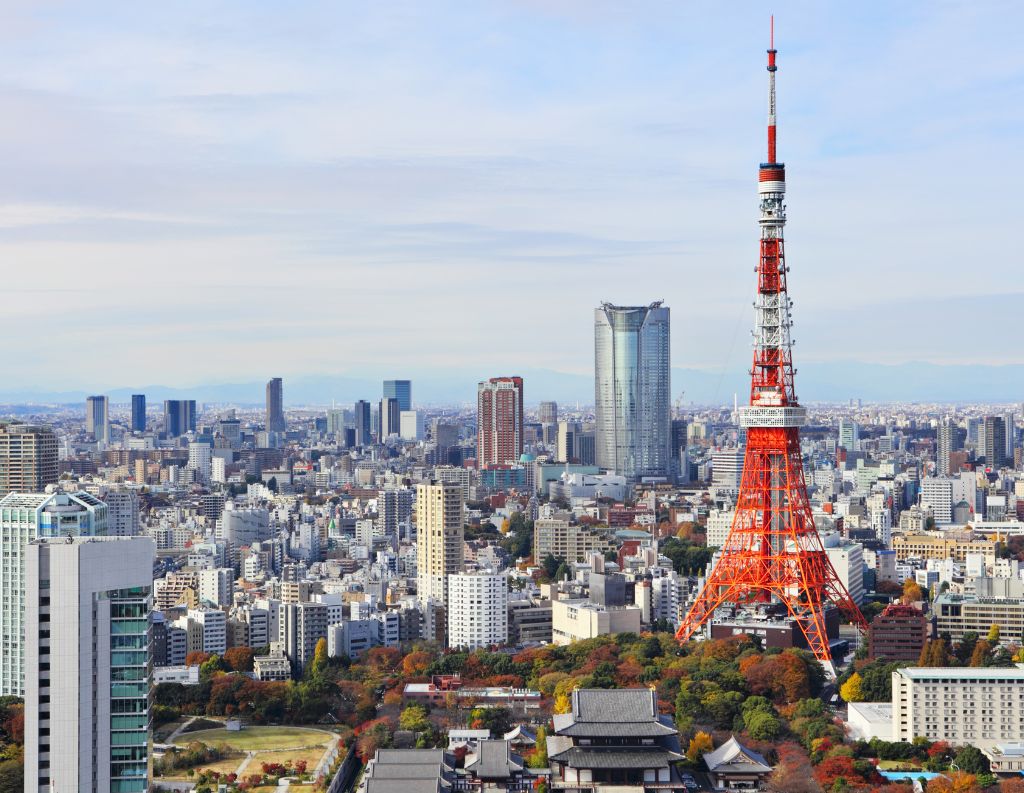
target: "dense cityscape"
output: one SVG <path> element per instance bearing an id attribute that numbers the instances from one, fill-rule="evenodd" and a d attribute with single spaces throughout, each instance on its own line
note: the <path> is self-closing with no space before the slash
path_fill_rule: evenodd
<path id="1" fill-rule="evenodd" d="M 417 381 L 400 370 L 355 401 L 289 399 L 289 382 L 268 358 L 265 392 L 231 401 L 148 392 L 0 404 L 0 792 L 297 791 L 336 793 L 637 793 L 762 789 L 779 793 L 1024 793 L 1024 402 L 863 402 L 853 381 L 843 403 L 801 402 L 791 331 L 795 318 L 785 246 L 787 167 L 777 158 L 775 20 L 767 52 L 767 154 L 758 167 L 753 320 L 749 391 L 728 404 L 689 403 L 672 373 L 672 304 L 653 293 L 643 305 L 593 305 L 593 401 L 560 402 L 499 361 L 477 381 L 474 406 L 417 399 Z"/>

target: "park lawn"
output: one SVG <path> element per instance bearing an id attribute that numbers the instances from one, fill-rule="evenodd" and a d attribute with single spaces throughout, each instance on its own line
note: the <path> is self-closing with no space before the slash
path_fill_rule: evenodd
<path id="1" fill-rule="evenodd" d="M 153 741 L 157 743 L 162 743 L 179 727 L 185 722 L 186 718 L 182 717 L 162 725 L 154 729 L 153 734 Z"/>
<path id="2" fill-rule="evenodd" d="M 269 749 L 293 749 L 312 746 L 324 746 L 332 739 L 332 735 L 324 731 L 297 727 L 272 727 L 252 726 L 236 732 L 230 732 L 224 729 L 201 730 L 184 734 L 175 741 L 175 745 L 186 745 L 191 742 L 198 741 L 210 746 L 216 746 L 239 751 L 252 751 L 256 752 Z"/>

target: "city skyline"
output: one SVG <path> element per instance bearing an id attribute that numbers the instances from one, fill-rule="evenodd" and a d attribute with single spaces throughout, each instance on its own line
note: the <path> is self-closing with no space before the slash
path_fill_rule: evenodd
<path id="1" fill-rule="evenodd" d="M 740 9 L 708 12 L 657 3 L 627 16 L 609 4 L 557 4 L 498 4 L 454 18 L 453 7 L 388 15 L 350 8 L 343 33 L 338 11 L 320 7 L 296 10 L 282 26 L 274 11 L 232 6 L 197 28 L 155 8 L 129 21 L 106 14 L 49 16 L 27 4 L 16 8 L 3 58 L 8 85 L 0 98 L 23 122 L 0 140 L 13 170 L 0 195 L 3 256 L 20 263 L 8 288 L 21 298 L 9 322 L 46 318 L 50 334 L 27 339 L 14 354 L 15 387 L 43 382 L 43 362 L 60 364 L 67 381 L 100 388 L 89 349 L 108 348 L 108 364 L 155 383 L 165 366 L 180 366 L 195 382 L 265 378 L 260 359 L 273 354 L 282 377 L 354 372 L 366 364 L 452 366 L 451 354 L 428 344 L 413 307 L 439 275 L 460 288 L 436 294 L 432 322 L 442 334 L 494 321 L 492 307 L 563 319 L 563 343 L 543 346 L 541 323 L 519 323 L 518 335 L 469 334 L 457 363 L 521 371 L 527 363 L 579 376 L 589 369 L 589 310 L 604 299 L 625 305 L 659 298 L 676 307 L 673 366 L 741 373 L 748 355 L 750 257 L 745 245 L 750 190 L 745 171 L 765 109 L 754 75 L 766 25 Z M 792 130 L 779 156 L 801 162 L 790 178 L 800 190 L 791 237 L 800 240 L 797 339 L 805 368 L 822 361 L 1008 363 L 1019 359 L 1008 343 L 1016 294 L 994 286 L 1012 282 L 1010 197 L 1019 167 L 1011 135 L 1021 112 L 1012 100 L 1023 65 L 1016 47 L 999 45 L 1021 13 L 1015 6 L 903 6 L 879 25 L 871 7 L 796 9 L 776 7 L 794 68 L 780 122 Z M 176 273 L 156 299 L 133 292 L 139 262 Z M 935 78 L 936 43 L 956 38 L 959 56 L 951 79 Z M 991 344 L 940 317 L 985 313 Z M 240 349 L 227 363 L 190 355 L 203 341 L 233 344 Z M 867 250 L 847 244 L 849 217 L 872 229 Z M 981 259 L 990 270 L 991 283 L 963 280 L 963 263 Z M 503 267 L 520 274 L 494 298 L 488 274 Z M 326 310 L 353 282 L 362 285 L 343 313 Z M 310 310 L 308 283 L 316 283 L 325 311 Z M 941 241 L 922 230 L 938 222 L 948 228 Z M 260 334 L 250 319 L 253 304 L 263 306 Z M 82 266 L 97 276 L 68 288 Z M 928 333 L 905 333 L 933 317 Z M 50 129 L 40 140 L 19 130 Z M 95 180 L 96 168 L 119 177 Z"/>

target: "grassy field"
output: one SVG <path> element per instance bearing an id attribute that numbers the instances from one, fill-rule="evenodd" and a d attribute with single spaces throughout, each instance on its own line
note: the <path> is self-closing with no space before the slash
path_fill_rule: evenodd
<path id="1" fill-rule="evenodd" d="M 326 746 L 333 736 L 325 731 L 296 727 L 272 727 L 252 726 L 237 732 L 230 732 L 224 729 L 210 729 L 183 734 L 175 741 L 175 745 L 186 745 L 191 742 L 198 741 L 210 746 L 216 746 L 238 751 L 246 751 L 261 752 L 266 750 L 295 749 L 306 747 Z"/>

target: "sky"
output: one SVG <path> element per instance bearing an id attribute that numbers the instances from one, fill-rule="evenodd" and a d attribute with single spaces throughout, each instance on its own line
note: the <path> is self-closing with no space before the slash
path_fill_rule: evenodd
<path id="1" fill-rule="evenodd" d="M 633 305 L 662 299 L 672 310 L 672 364 L 717 372 L 747 366 L 757 254 L 757 164 L 764 158 L 769 12 L 776 14 L 780 158 L 787 163 L 789 221 L 786 233 L 797 362 L 1021 364 L 1019 207 L 1024 119 L 1024 6 L 1015 2 L 740 3 L 578 0 L 487 1 L 71 3 L 5 0 L 0 8 L 0 237 L 4 298 L 0 324 L 7 386 L 110 388 L 141 383 L 188 385 L 284 376 L 465 371 L 481 378 L 531 367 L 585 375 L 593 368 L 593 310 L 602 301 Z"/>

